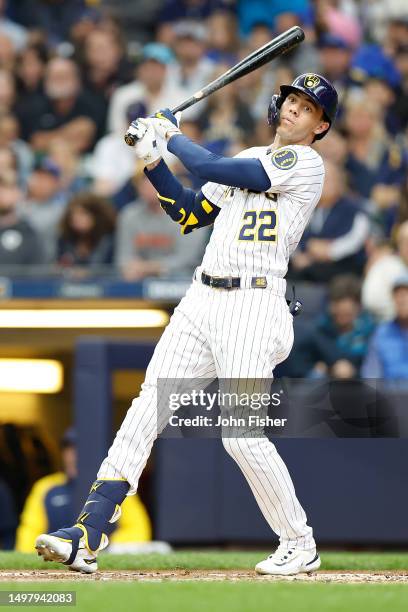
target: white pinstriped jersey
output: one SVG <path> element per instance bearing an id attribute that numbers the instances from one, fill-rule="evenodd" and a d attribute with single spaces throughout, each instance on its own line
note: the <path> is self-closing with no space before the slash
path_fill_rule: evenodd
<path id="1" fill-rule="evenodd" d="M 203 258 L 202 267 L 208 274 L 238 276 L 244 274 L 258 276 L 271 275 L 283 278 L 287 271 L 289 257 L 296 248 L 313 211 L 321 196 L 324 178 L 324 166 L 321 156 L 311 147 L 302 145 L 291 145 L 274 150 L 269 147 L 254 147 L 241 152 L 235 157 L 259 158 L 271 182 L 271 188 L 266 192 L 256 193 L 211 182 L 205 184 L 202 190 L 208 201 L 221 208 L 215 221 L 213 231 Z"/>

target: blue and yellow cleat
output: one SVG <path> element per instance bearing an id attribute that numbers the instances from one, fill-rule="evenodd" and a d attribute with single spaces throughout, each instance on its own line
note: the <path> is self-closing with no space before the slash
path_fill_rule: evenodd
<path id="1" fill-rule="evenodd" d="M 37 537 L 35 545 L 38 555 L 43 557 L 44 561 L 51 561 L 63 563 L 71 570 L 89 574 L 96 572 L 98 568 L 97 561 L 97 553 L 107 547 L 109 541 L 106 535 L 102 534 L 101 542 L 98 550 L 92 551 L 86 544 L 87 538 L 84 527 L 74 526 L 75 527 L 65 528 L 49 534 L 42 534 Z"/>
<path id="2" fill-rule="evenodd" d="M 109 541 L 108 537 L 114 529 L 114 524 L 119 518 L 121 514 L 120 506 L 124 500 L 129 489 L 129 483 L 121 479 L 96 480 L 92 486 L 87 500 L 74 526 L 60 529 L 49 534 L 42 534 L 37 537 L 35 545 L 38 555 L 42 556 L 45 561 L 53 561 L 65 564 L 72 570 L 89 574 L 97 571 L 97 554 L 108 546 Z"/>

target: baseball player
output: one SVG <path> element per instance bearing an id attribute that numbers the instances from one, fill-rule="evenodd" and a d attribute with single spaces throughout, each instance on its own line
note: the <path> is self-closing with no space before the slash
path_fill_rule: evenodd
<path id="1" fill-rule="evenodd" d="M 244 150 L 234 158 L 221 157 L 190 141 L 179 129 L 177 120 L 167 108 L 151 118 L 138 120 L 131 125 L 129 132 L 139 138 L 136 148 L 137 155 L 145 161 L 145 173 L 157 190 L 162 209 L 181 226 L 183 235 L 209 224 L 215 225 L 201 264 L 196 270 L 192 284 L 176 309 L 155 350 L 140 394 L 133 402 L 100 469 L 76 525 L 37 537 L 36 550 L 47 560 L 63 562 L 74 570 L 91 573 L 97 570 L 97 553 L 107 546 L 113 523 L 120 517 L 120 506 L 127 495 L 135 494 L 140 476 L 155 440 L 167 423 L 157 418 L 157 379 L 241 379 L 272 380 L 275 366 L 288 356 L 293 343 L 293 318 L 285 298 L 285 276 L 289 260 L 320 197 L 324 178 L 323 160 L 311 145 L 327 133 L 336 116 L 338 95 L 331 83 L 318 74 L 302 74 L 272 97 L 268 111 L 268 123 L 276 126 L 276 135 L 271 145 Z M 247 436 L 223 437 L 224 447 L 241 469 L 268 524 L 279 537 L 280 543 L 275 552 L 256 566 L 256 571 L 263 574 L 291 575 L 319 569 L 320 560 L 313 535 L 287 469 L 275 447 L 260 429 Z M 207 181 L 199 193 L 183 187 L 161 158 L 157 143 L 160 139 L 166 141 L 167 147 L 193 173 Z"/>

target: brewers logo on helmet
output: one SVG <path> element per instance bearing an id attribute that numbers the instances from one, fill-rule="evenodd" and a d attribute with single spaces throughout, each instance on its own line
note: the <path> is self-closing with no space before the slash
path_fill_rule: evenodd
<path id="1" fill-rule="evenodd" d="M 309 89 L 313 89 L 313 88 L 318 86 L 320 82 L 320 79 L 318 75 L 314 74 L 309 74 L 305 76 L 304 82 L 304 86 Z"/>

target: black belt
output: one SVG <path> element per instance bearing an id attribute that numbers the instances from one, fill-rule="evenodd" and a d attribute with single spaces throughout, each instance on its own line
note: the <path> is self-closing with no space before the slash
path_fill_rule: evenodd
<path id="1" fill-rule="evenodd" d="M 240 277 L 220 277 L 212 276 L 202 272 L 201 275 L 201 282 L 204 284 L 213 288 L 223 289 L 227 289 L 240 288 L 241 284 L 241 280 Z M 267 281 L 266 277 L 251 277 L 251 288 L 267 288 Z"/>
<path id="2" fill-rule="evenodd" d="M 205 285 L 215 288 L 228 290 L 235 288 L 240 288 L 241 282 L 240 277 L 217 277 L 209 275 L 202 271 L 201 276 L 201 282 Z M 302 308 L 302 302 L 296 299 L 295 291 L 293 286 L 293 296 L 292 300 L 286 300 L 290 311 L 293 316 L 297 316 L 300 312 Z M 267 281 L 266 277 L 251 277 L 251 288 L 267 288 Z"/>

